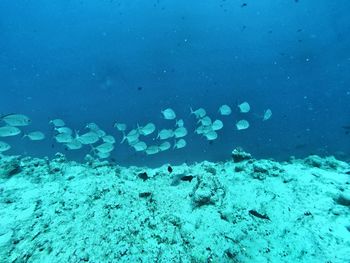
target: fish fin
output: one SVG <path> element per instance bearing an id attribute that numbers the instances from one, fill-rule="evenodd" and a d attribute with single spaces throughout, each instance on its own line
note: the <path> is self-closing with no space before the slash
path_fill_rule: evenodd
<path id="1" fill-rule="evenodd" d="M 124 131 L 122 131 L 123 135 L 123 137 L 120 143 L 120 144 L 124 143 L 125 139 L 126 141 L 127 136 L 126 136 Z"/>

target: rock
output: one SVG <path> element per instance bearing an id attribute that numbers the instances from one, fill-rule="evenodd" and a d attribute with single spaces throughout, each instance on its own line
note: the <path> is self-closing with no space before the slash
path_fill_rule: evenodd
<path id="1" fill-rule="evenodd" d="M 4 178 L 6 179 L 11 177 L 21 172 L 22 171 L 20 163 L 20 159 L 17 157 L 10 157 L 10 158 L 2 160 L 0 166 L 0 178 Z"/>
<path id="2" fill-rule="evenodd" d="M 341 205 L 350 207 L 350 191 L 346 191 L 348 192 L 344 192 L 339 195 L 338 198 L 335 199 L 336 202 Z"/>
<path id="3" fill-rule="evenodd" d="M 253 159 L 252 158 L 251 154 L 245 152 L 241 149 L 237 148 L 232 151 L 232 156 L 233 160 L 235 163 L 240 162 L 247 160 Z"/>

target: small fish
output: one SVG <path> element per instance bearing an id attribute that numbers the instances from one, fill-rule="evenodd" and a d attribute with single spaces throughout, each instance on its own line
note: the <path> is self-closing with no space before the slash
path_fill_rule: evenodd
<path id="1" fill-rule="evenodd" d="M 212 130 L 215 131 L 221 130 L 223 127 L 223 122 L 220 120 L 216 120 L 212 123 L 211 127 L 212 125 Z"/>
<path id="2" fill-rule="evenodd" d="M 138 127 L 138 130 L 140 134 L 146 136 L 151 134 L 155 131 L 156 127 L 153 123 L 148 123 L 148 124 L 142 127 Z"/>
<path id="3" fill-rule="evenodd" d="M 73 133 L 72 129 L 67 127 L 56 127 L 53 129 L 59 133 L 64 133 L 72 135 Z"/>
<path id="4" fill-rule="evenodd" d="M 96 129 L 98 130 L 91 130 L 94 132 L 100 137 L 98 138 L 104 138 L 102 137 L 106 136 L 106 132 L 100 129 Z"/>
<path id="5" fill-rule="evenodd" d="M 206 116 L 202 118 L 198 121 L 199 124 L 199 122 L 204 126 L 210 126 L 212 125 L 212 121 L 210 117 L 208 116 Z"/>
<path id="6" fill-rule="evenodd" d="M 45 134 L 42 132 L 38 131 L 34 131 L 32 132 L 31 132 L 27 134 L 24 135 L 23 138 L 26 137 L 33 141 L 37 141 L 44 140 L 45 138 Z"/>
<path id="7" fill-rule="evenodd" d="M 0 142 L 0 153 L 7 151 L 11 149 L 11 147 L 8 143 L 1 141 Z"/>
<path id="8" fill-rule="evenodd" d="M 161 151 L 165 151 L 171 148 L 171 144 L 168 142 L 167 141 L 163 142 L 163 143 L 159 145 L 159 150 Z"/>
<path id="9" fill-rule="evenodd" d="M 65 122 L 61 119 L 52 119 L 54 120 L 50 120 L 49 123 L 54 125 L 56 127 L 61 127 L 65 126 Z"/>
<path id="10" fill-rule="evenodd" d="M 180 127 L 176 129 L 175 129 L 174 133 L 174 137 L 176 138 L 180 138 L 186 136 L 188 133 L 186 128 L 184 127 Z"/>
<path id="11" fill-rule="evenodd" d="M 133 147 L 137 152 L 144 151 L 147 149 L 147 144 L 145 142 L 141 141 L 137 142 L 137 143 L 133 145 Z"/>
<path id="12" fill-rule="evenodd" d="M 184 148 L 187 144 L 185 140 L 183 139 L 179 139 L 181 140 L 176 141 L 173 147 L 173 149 L 179 149 Z"/>
<path id="13" fill-rule="evenodd" d="M 151 145 L 153 146 L 149 146 L 145 151 L 147 155 L 153 155 L 159 152 L 159 147 L 156 145 Z"/>
<path id="14" fill-rule="evenodd" d="M 75 138 L 76 139 L 74 139 L 71 141 L 65 144 L 68 149 L 71 150 L 77 150 L 81 149 L 83 145 L 79 140 Z"/>
<path id="15" fill-rule="evenodd" d="M 231 106 L 229 106 L 225 104 L 226 105 L 222 105 L 219 109 L 219 113 L 222 115 L 228 116 L 229 115 L 232 113 L 232 109 L 229 107 Z"/>
<path id="16" fill-rule="evenodd" d="M 104 152 L 97 152 L 97 156 L 101 159 L 105 159 L 110 157 L 110 152 L 102 153 Z"/>
<path id="17" fill-rule="evenodd" d="M 125 133 L 121 142 L 122 144 L 126 139 L 129 144 L 132 142 L 138 141 L 138 139 L 140 135 L 138 130 L 136 129 L 131 130 L 126 136 Z"/>
<path id="18" fill-rule="evenodd" d="M 54 137 L 57 142 L 60 143 L 70 143 L 73 139 L 72 135 L 63 133 L 60 133 L 58 134 Z"/>
<path id="19" fill-rule="evenodd" d="M 269 109 L 268 109 L 264 112 L 263 121 L 265 121 L 271 118 L 272 114 L 272 111 Z"/>
<path id="20" fill-rule="evenodd" d="M 212 141 L 217 139 L 218 138 L 218 134 L 214 131 L 211 131 L 203 135 L 208 139 L 206 140 Z"/>
<path id="21" fill-rule="evenodd" d="M 162 129 L 162 130 L 158 132 L 158 134 L 157 138 L 159 138 L 161 140 L 165 140 L 170 138 L 174 136 L 174 131 L 170 129 Z"/>
<path id="22" fill-rule="evenodd" d="M 98 134 L 92 131 L 91 131 L 79 136 L 77 133 L 76 139 L 81 142 L 81 143 L 85 145 L 92 144 L 93 144 L 99 141 L 100 138 Z"/>
<path id="23" fill-rule="evenodd" d="M 166 109 L 160 112 L 163 114 L 164 119 L 168 120 L 172 120 L 176 118 L 176 115 L 173 109 L 169 108 Z"/>
<path id="24" fill-rule="evenodd" d="M 120 131 L 122 132 L 126 130 L 127 129 L 127 125 L 123 123 L 115 123 L 114 126 L 116 128 Z"/>
<path id="25" fill-rule="evenodd" d="M 100 130 L 100 128 L 96 123 L 92 122 L 93 123 L 89 123 L 84 127 L 91 130 L 92 131 L 96 131 Z"/>
<path id="26" fill-rule="evenodd" d="M 243 130 L 249 128 L 249 126 L 250 126 L 248 121 L 246 120 L 241 120 L 237 122 L 236 125 L 237 130 Z"/>
<path id="27" fill-rule="evenodd" d="M 115 138 L 111 135 L 106 135 L 102 137 L 103 142 L 114 144 L 116 142 Z"/>
<path id="28" fill-rule="evenodd" d="M 97 152 L 102 153 L 104 154 L 109 153 L 114 150 L 114 145 L 110 143 L 103 143 L 103 144 L 96 146 L 98 147 L 93 147 L 93 149 L 99 151 Z"/>
<path id="29" fill-rule="evenodd" d="M 184 122 L 183 119 L 179 119 L 178 121 L 177 119 L 175 126 L 179 127 L 183 127 L 184 126 Z"/>
<path id="30" fill-rule="evenodd" d="M 1 118 L 7 125 L 12 126 L 28 126 L 31 122 L 31 120 L 26 115 L 20 114 L 10 114 L 6 115 L 1 117 Z"/>
<path id="31" fill-rule="evenodd" d="M 0 137 L 7 137 L 19 135 L 21 132 L 21 130 L 19 128 L 11 126 L 2 126 L 4 127 L 0 127 Z"/>
<path id="32" fill-rule="evenodd" d="M 210 126 L 198 126 L 200 127 L 196 128 L 195 133 L 199 134 L 197 135 L 205 134 L 211 131 L 212 129 L 212 127 Z"/>
<path id="33" fill-rule="evenodd" d="M 206 114 L 206 113 L 205 109 L 201 108 L 200 108 L 196 110 L 192 110 L 194 109 L 190 108 L 191 114 L 194 114 L 196 118 L 203 118 Z"/>
<path id="34" fill-rule="evenodd" d="M 250 106 L 248 102 L 244 102 L 238 105 L 238 106 L 240 110 L 241 113 L 248 113 L 250 110 Z"/>

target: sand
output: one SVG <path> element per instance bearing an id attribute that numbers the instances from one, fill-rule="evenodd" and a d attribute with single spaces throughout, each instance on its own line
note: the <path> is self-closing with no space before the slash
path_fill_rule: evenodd
<path id="1" fill-rule="evenodd" d="M 0 160 L 0 262 L 296 262 L 350 262 L 350 165 L 332 157 L 322 158 L 314 155 L 302 160 L 294 159 L 281 163 L 270 160 L 256 160 L 246 153 L 235 151 L 232 160 L 220 163 L 203 162 L 192 165 L 171 166 L 167 165 L 154 169 L 143 167 L 122 167 L 106 162 L 90 159 L 83 163 L 69 161 L 60 153 L 53 160 L 13 156 L 2 156 Z"/>

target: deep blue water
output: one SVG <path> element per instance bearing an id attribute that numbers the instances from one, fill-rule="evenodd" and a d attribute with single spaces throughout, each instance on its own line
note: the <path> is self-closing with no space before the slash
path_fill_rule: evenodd
<path id="1" fill-rule="evenodd" d="M 350 4 L 348 0 L 327 1 L 323 0 L 213 1 L 162 1 L 87 1 L 1 0 L 0 5 L 0 113 L 19 112 L 32 117 L 33 123 L 28 129 L 41 129 L 47 133 L 48 139 L 41 142 L 32 142 L 15 138 L 5 139 L 13 145 L 9 154 L 26 154 L 34 156 L 51 156 L 58 151 L 65 152 L 64 148 L 53 141 L 48 121 L 56 117 L 63 118 L 70 127 L 81 130 L 87 122 L 95 122 L 120 140 L 121 136 L 112 126 L 115 121 L 125 122 L 130 126 L 153 121 L 159 128 L 172 127 L 172 123 L 161 119 L 160 110 L 171 106 L 185 121 L 185 125 L 190 131 L 195 130 L 194 117 L 189 115 L 189 108 L 204 107 L 212 118 L 221 117 L 216 113 L 220 104 L 229 104 L 235 109 L 232 116 L 222 117 L 225 127 L 219 134 L 219 139 L 210 144 L 203 138 L 191 133 L 187 138 L 188 146 L 184 149 L 151 156 L 136 154 L 127 145 L 118 145 L 112 157 L 120 164 L 160 164 L 164 162 L 178 163 L 205 160 L 217 161 L 228 159 L 233 147 L 241 147 L 258 158 L 286 159 L 293 155 L 299 157 L 311 154 L 332 155 L 349 159 L 350 137 L 342 127 L 350 124 Z M 235 123 L 241 116 L 236 105 L 247 100 L 253 109 L 246 117 L 251 123 L 249 130 L 235 131 Z M 266 108 L 272 108 L 273 118 L 263 123 L 259 117 Z M 80 158 L 90 150 L 86 149 L 79 153 L 66 153 L 71 159 Z"/>

